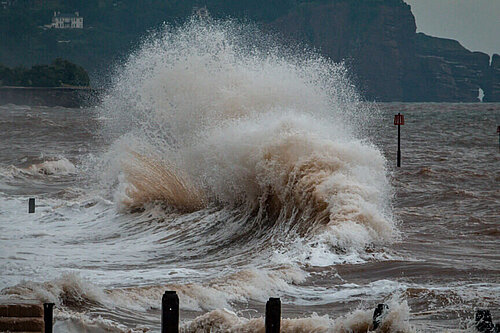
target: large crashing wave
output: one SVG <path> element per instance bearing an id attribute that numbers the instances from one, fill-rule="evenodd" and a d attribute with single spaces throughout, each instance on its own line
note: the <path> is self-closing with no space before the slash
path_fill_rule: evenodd
<path id="1" fill-rule="evenodd" d="M 369 123 L 370 109 L 362 104 L 347 77 L 345 68 L 311 52 L 292 50 L 275 46 L 272 38 L 262 36 L 255 28 L 228 21 L 221 22 L 192 20 L 180 28 L 167 28 L 148 39 L 120 69 L 101 109 L 105 124 L 103 132 L 115 143 L 108 155 L 112 179 L 121 179 L 117 199 L 128 209 L 136 209 L 157 201 L 182 212 L 191 212 L 211 205 L 253 212 L 254 221 L 283 230 L 293 231 L 303 238 L 321 234 L 329 243 L 340 247 L 365 246 L 390 240 L 396 234 L 389 210 L 390 189 L 386 177 L 385 161 L 378 149 L 359 137 L 361 119 Z"/>

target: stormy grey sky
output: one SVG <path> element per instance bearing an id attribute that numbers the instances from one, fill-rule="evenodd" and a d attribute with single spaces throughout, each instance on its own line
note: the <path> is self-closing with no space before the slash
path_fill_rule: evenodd
<path id="1" fill-rule="evenodd" d="M 500 54 L 500 0 L 404 0 L 412 6 L 412 11 L 415 16 L 417 25 L 417 31 L 438 37 L 451 38 L 460 41 L 463 46 L 473 51 L 481 51 L 490 54 L 496 53 Z"/>

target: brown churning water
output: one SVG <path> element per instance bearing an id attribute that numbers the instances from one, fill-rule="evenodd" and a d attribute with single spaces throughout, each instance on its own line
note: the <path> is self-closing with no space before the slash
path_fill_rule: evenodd
<path id="1" fill-rule="evenodd" d="M 73 332 L 130 331 L 158 330 L 160 323 L 159 305 L 164 289 L 176 290 L 180 299 L 183 332 L 262 332 L 264 304 L 269 297 L 282 297 L 283 332 L 367 332 L 376 304 L 384 302 L 390 306 L 378 332 L 471 331 L 475 308 L 491 308 L 494 321 L 500 321 L 500 189 L 500 163 L 495 130 L 500 117 L 499 104 L 373 104 L 360 102 L 342 67 L 312 53 L 302 54 L 276 47 L 271 38 L 257 35 L 255 29 L 232 22 L 191 22 L 178 29 L 168 29 L 149 38 L 116 73 L 114 82 L 101 106 L 89 109 L 35 108 L 10 105 L 0 106 L 0 297 L 33 298 L 56 303 L 56 330 Z M 397 131 L 392 119 L 399 111 L 406 116 L 402 134 L 402 168 L 395 168 Z M 28 197 L 37 197 L 36 214 L 25 214 Z"/>

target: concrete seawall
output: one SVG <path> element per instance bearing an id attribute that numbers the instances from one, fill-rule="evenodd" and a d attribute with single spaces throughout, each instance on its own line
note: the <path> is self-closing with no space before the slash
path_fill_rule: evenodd
<path id="1" fill-rule="evenodd" d="M 35 106 L 47 106 L 51 107 L 55 106 L 59 106 L 71 108 L 95 105 L 99 100 L 100 91 L 95 89 L 84 87 L 0 87 L 0 105 L 11 104 Z"/>

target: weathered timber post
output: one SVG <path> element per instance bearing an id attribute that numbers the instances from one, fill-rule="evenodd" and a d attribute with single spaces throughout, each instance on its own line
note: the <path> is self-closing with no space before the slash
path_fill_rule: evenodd
<path id="1" fill-rule="evenodd" d="M 45 327 L 44 333 L 52 333 L 53 331 L 53 311 L 54 303 L 45 303 L 43 304 L 44 312 L 44 329 Z"/>
<path id="2" fill-rule="evenodd" d="M 380 325 L 382 321 L 386 314 L 389 307 L 385 304 L 378 304 L 374 311 L 373 316 L 373 320 L 372 327 L 373 325 L 373 330 L 376 330 Z"/>
<path id="3" fill-rule="evenodd" d="M 497 131 L 499 138 L 498 137 L 499 151 L 500 149 L 500 125 L 498 125 L 497 130 Z"/>
<path id="4" fill-rule="evenodd" d="M 29 203 L 28 212 L 30 213 L 34 213 L 35 211 L 35 198 L 29 198 Z"/>
<path id="5" fill-rule="evenodd" d="M 280 333 L 281 308 L 281 303 L 280 298 L 269 298 L 266 304 L 265 327 L 265 333 Z"/>
<path id="6" fill-rule="evenodd" d="M 178 296 L 175 291 L 165 291 L 165 292 L 162 298 L 162 303 L 161 326 L 161 333 L 179 333 L 179 300 Z"/>
<path id="7" fill-rule="evenodd" d="M 489 310 L 481 309 L 480 309 L 476 311 L 475 316 L 475 326 L 477 330 L 478 331 L 482 333 L 498 333 L 498 327 L 495 325 L 493 323 L 491 314 Z"/>

